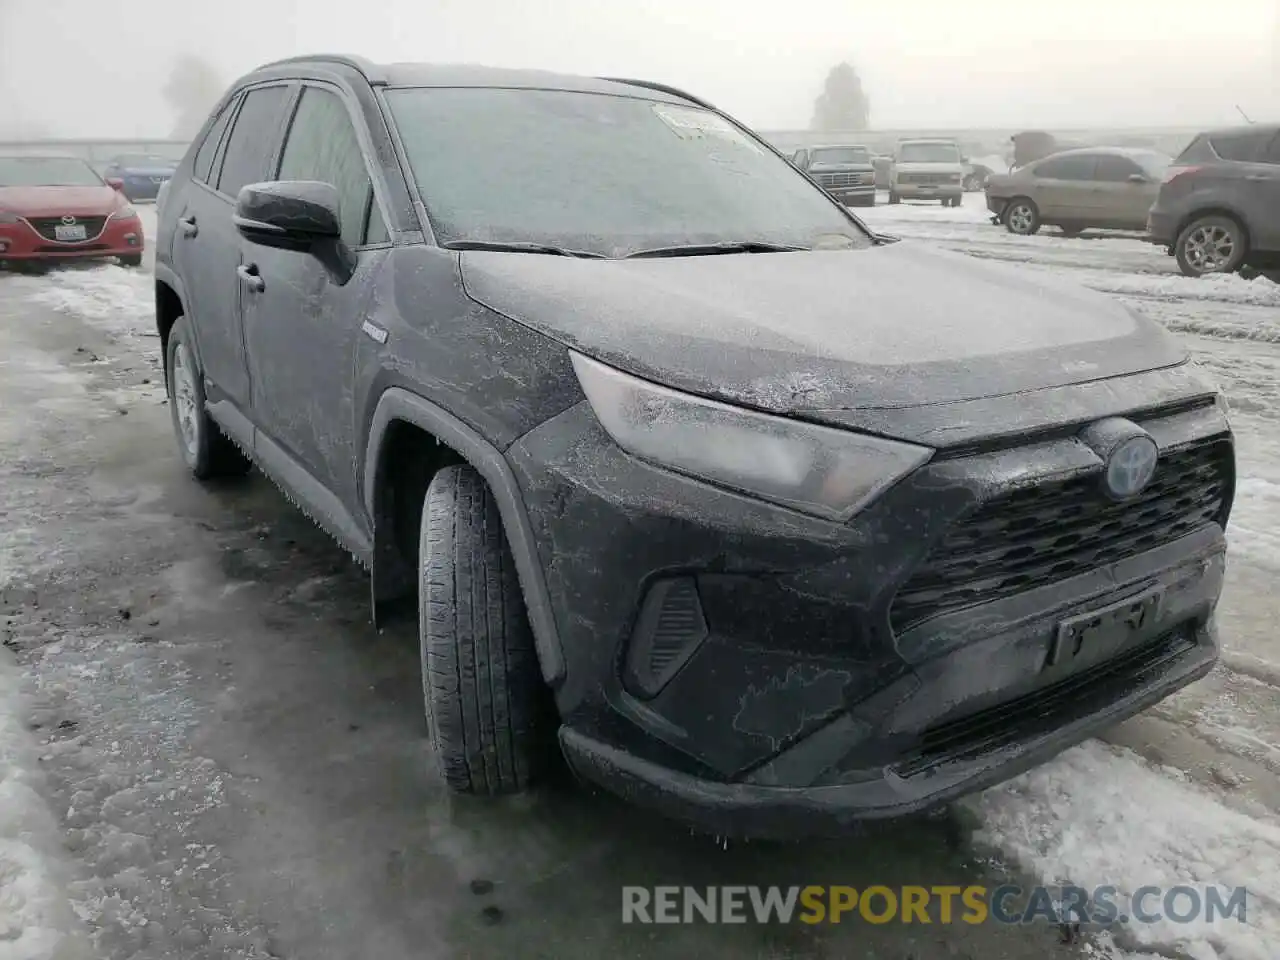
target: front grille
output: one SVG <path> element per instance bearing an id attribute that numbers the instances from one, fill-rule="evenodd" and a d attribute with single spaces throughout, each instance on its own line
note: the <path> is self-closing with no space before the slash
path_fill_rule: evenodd
<path id="1" fill-rule="evenodd" d="M 73 252 L 78 253 L 86 251 L 103 250 L 108 249 L 108 245 L 104 243 L 76 243 L 74 246 L 74 251 L 70 251 L 67 245 L 54 246 L 48 245 L 40 245 L 35 248 L 36 252 L 41 253 L 66 253 Z"/>
<path id="2" fill-rule="evenodd" d="M 961 718 L 945 721 L 927 729 L 909 758 L 895 767 L 901 776 L 912 776 L 945 763 L 977 757 L 1019 740 L 1025 740 L 1053 730 L 1093 712 L 1150 682 L 1152 678 L 1196 646 L 1187 624 L 1183 625 L 1135 648 L 1101 662 L 1050 685 Z"/>
<path id="3" fill-rule="evenodd" d="M 55 228 L 63 224 L 61 217 L 50 217 L 40 218 L 28 218 L 28 223 L 44 238 L 50 240 L 57 240 Z M 76 217 L 74 223 L 85 226 L 86 241 L 93 241 L 103 231 L 107 217 L 101 216 Z M 70 241 L 74 243 L 81 243 L 85 241 Z"/>
<path id="4" fill-rule="evenodd" d="M 874 173 L 833 173 L 829 174 L 819 174 L 818 179 L 820 184 L 826 188 L 872 185 L 874 181 Z"/>
<path id="5" fill-rule="evenodd" d="M 925 185 L 942 185 L 959 182 L 959 178 L 948 174 L 913 174 L 907 173 L 899 175 L 899 182 L 904 184 Z"/>
<path id="6" fill-rule="evenodd" d="M 940 614 L 1044 586 L 1153 549 L 1220 519 L 1232 479 L 1231 441 L 1221 436 L 1163 454 L 1152 482 L 1136 499 L 1118 503 L 1104 497 L 1097 472 L 1020 489 L 990 500 L 955 525 L 896 595 L 889 615 L 895 632 Z"/>

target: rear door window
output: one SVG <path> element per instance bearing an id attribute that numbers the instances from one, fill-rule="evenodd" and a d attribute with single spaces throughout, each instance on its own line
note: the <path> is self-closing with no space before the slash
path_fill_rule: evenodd
<path id="1" fill-rule="evenodd" d="M 235 197 L 244 185 L 267 179 L 269 163 L 278 139 L 282 110 L 289 91 L 285 84 L 252 89 L 246 95 L 228 139 L 217 186 L 219 192 Z"/>
<path id="2" fill-rule="evenodd" d="M 1046 179 L 1085 181 L 1094 179 L 1097 165 L 1097 156 L 1092 154 L 1081 154 L 1047 159 L 1038 164 L 1033 171 L 1036 177 Z"/>
<path id="3" fill-rule="evenodd" d="M 1273 132 L 1240 131 L 1242 132 L 1217 135 L 1211 137 L 1212 146 L 1217 155 L 1224 160 L 1240 162 L 1261 162 L 1273 136 Z"/>

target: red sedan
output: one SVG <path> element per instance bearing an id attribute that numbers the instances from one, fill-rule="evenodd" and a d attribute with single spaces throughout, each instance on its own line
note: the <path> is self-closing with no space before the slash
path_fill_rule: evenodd
<path id="1" fill-rule="evenodd" d="M 143 227 L 135 211 L 116 184 L 104 180 L 84 161 L 74 157 L 0 156 L 0 264 L 53 262 L 117 256 L 125 266 L 141 266 L 144 245 Z"/>

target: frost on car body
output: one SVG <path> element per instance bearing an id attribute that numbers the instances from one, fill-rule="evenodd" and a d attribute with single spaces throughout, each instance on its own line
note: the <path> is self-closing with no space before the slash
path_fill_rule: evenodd
<path id="1" fill-rule="evenodd" d="M 199 477 L 246 468 L 228 437 L 372 572 L 374 603 L 418 592 L 427 717 L 442 777 L 455 789 L 496 794 L 536 780 L 541 742 L 555 736 L 574 771 L 636 800 L 722 833 L 818 833 L 930 807 L 1013 775 L 1204 675 L 1218 654 L 1211 616 L 1220 588 L 1234 478 L 1233 440 L 1220 400 L 1161 329 L 1106 298 L 1061 282 L 880 237 L 744 127 L 688 94 L 654 84 L 466 67 L 373 64 L 321 56 L 268 64 L 232 87 L 168 185 L 157 240 L 158 325 L 169 356 L 181 340 L 200 374 L 174 404 L 189 464 Z"/>

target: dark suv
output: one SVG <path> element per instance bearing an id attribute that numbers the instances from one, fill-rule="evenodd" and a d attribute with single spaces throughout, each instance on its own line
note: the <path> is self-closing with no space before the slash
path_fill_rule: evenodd
<path id="1" fill-rule="evenodd" d="M 1181 271 L 1188 276 L 1237 271 L 1245 265 L 1263 269 L 1280 267 L 1280 125 L 1252 125 L 1204 133 L 1196 137 L 1168 170 L 1148 219 L 1148 233 L 1151 241 L 1167 247 L 1176 258 Z"/>
<path id="2" fill-rule="evenodd" d="M 554 738 L 578 775 L 720 833 L 789 834 L 838 830 L 853 820 L 915 812 L 1009 777 L 1205 675 L 1218 654 L 1212 616 L 1222 583 L 1235 458 L 1225 408 L 1162 329 L 1098 293 L 941 250 L 877 236 L 749 130 L 692 96 L 657 84 L 467 67 L 370 64 L 350 58 L 314 57 L 269 64 L 238 82 L 217 107 L 176 172 L 158 217 L 156 312 L 179 449 L 198 479 L 245 471 L 249 457 L 371 572 L 374 617 L 390 599 L 417 595 L 427 727 L 444 780 L 456 790 L 495 794 L 525 787 Z"/>

